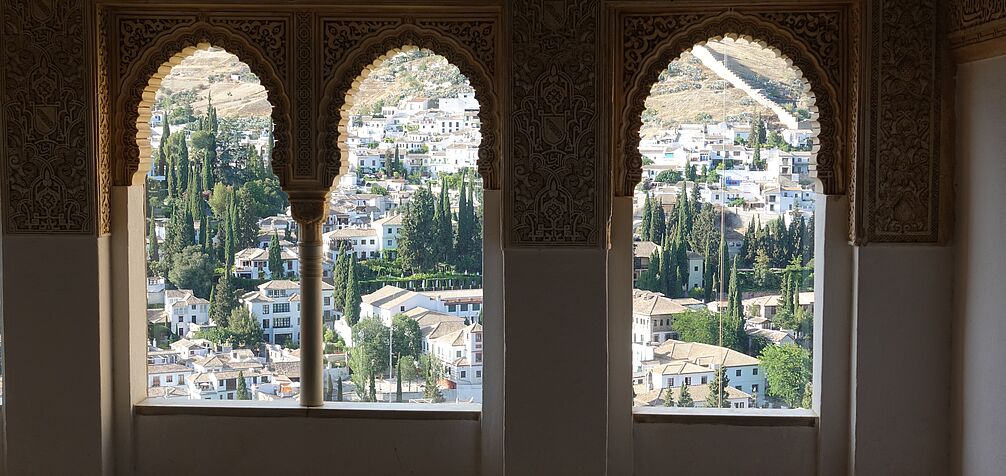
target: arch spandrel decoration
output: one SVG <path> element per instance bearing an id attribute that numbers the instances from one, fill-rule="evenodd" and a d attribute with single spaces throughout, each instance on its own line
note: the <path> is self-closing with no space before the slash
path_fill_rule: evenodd
<path id="1" fill-rule="evenodd" d="M 324 183 L 330 184 L 349 167 L 343 159 L 346 152 L 340 144 L 340 134 L 345 134 L 348 120 L 344 113 L 349 106 L 346 98 L 359 84 L 359 79 L 378 61 L 401 48 L 409 46 L 428 50 L 445 58 L 468 78 L 480 106 L 479 115 L 482 140 L 479 147 L 478 169 L 487 190 L 499 189 L 500 135 L 500 114 L 495 76 L 497 22 L 491 20 L 439 21 L 414 21 L 410 17 L 401 20 L 323 21 L 323 36 L 326 46 L 324 63 L 325 85 L 319 122 L 320 138 L 320 167 L 324 167 Z"/>
<path id="2" fill-rule="evenodd" d="M 622 158 L 613 165 L 615 196 L 630 196 L 641 178 L 642 168 L 639 133 L 645 101 L 660 72 L 683 52 L 710 39 L 726 36 L 737 36 L 764 44 L 792 62 L 810 84 L 817 112 L 816 176 L 820 180 L 824 194 L 839 194 L 845 192 L 848 148 L 844 147 L 846 139 L 843 121 L 846 116 L 839 105 L 843 71 L 842 50 L 843 33 L 838 12 L 741 14 L 733 11 L 719 14 L 694 12 L 666 15 L 626 15 L 622 17 L 621 57 L 622 61 L 621 91 L 616 92 L 615 98 L 624 98 L 618 120 L 617 155 Z"/>
<path id="3" fill-rule="evenodd" d="M 114 146 L 118 149 L 114 155 L 117 159 L 112 168 L 115 185 L 131 185 L 150 168 L 149 150 L 141 151 L 141 145 L 149 149 L 148 131 L 139 131 L 138 124 L 149 122 L 152 99 L 161 78 L 170 71 L 167 65 L 176 63 L 186 56 L 187 52 L 202 45 L 210 45 L 222 48 L 235 55 L 258 76 L 271 104 L 275 143 L 272 161 L 272 166 L 282 185 L 286 183 L 289 158 L 290 104 L 285 86 L 286 81 L 278 72 L 286 72 L 286 42 L 275 37 L 285 38 L 286 30 L 282 20 L 269 22 L 259 17 L 245 20 L 231 18 L 221 25 L 193 19 L 173 18 L 153 18 L 149 20 L 150 30 L 144 30 L 142 26 L 146 20 L 128 17 L 120 19 L 118 26 L 119 85 L 115 109 L 117 113 Z M 265 29 L 267 33 L 254 33 L 259 29 Z"/>

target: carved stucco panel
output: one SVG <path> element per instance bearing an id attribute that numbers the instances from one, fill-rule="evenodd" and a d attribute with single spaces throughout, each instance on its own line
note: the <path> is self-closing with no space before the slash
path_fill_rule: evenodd
<path id="1" fill-rule="evenodd" d="M 598 246 L 602 244 L 603 227 L 599 202 L 605 186 L 598 156 L 598 32 L 599 10 L 597 1 L 569 2 L 520 0 L 511 3 L 511 86 L 512 110 L 510 117 L 512 137 L 508 164 L 505 224 L 508 244 L 512 246 Z"/>
<path id="2" fill-rule="evenodd" d="M 856 238 L 860 242 L 935 242 L 939 241 L 940 193 L 940 88 L 936 4 L 935 0 L 879 0 L 873 4 L 871 42 L 871 85 L 870 110 L 871 118 L 870 141 L 871 147 L 865 172 L 867 185 L 857 198 L 865 200 L 860 204 L 865 235 Z"/>
<path id="3" fill-rule="evenodd" d="M 46 4 L 25 0 L 5 0 L 3 4 L 1 69 L 3 76 L 2 113 L 4 169 L 3 176 L 4 232 L 9 234 L 46 233 L 92 234 L 98 232 L 96 224 L 96 183 L 91 114 L 93 84 L 89 77 L 88 38 L 91 30 L 88 17 L 88 1 L 71 0 Z"/>

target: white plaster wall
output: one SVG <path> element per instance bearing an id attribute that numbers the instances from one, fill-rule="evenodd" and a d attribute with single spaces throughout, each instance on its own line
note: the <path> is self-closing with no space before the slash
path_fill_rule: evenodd
<path id="1" fill-rule="evenodd" d="M 816 427 L 777 427 L 753 426 L 745 427 L 728 425 L 671 423 L 635 423 L 633 434 L 635 441 L 634 468 L 636 476 L 659 475 L 681 475 L 700 474 L 705 476 L 770 475 L 811 475 L 815 473 L 816 457 Z"/>
<path id="2" fill-rule="evenodd" d="M 952 268 L 952 251 L 949 247 L 871 244 L 854 250 L 854 265 L 856 269 L 853 340 L 853 469 L 856 475 L 946 475 L 949 468 L 949 411 L 950 339 Z"/>
<path id="3" fill-rule="evenodd" d="M 956 251 L 956 270 L 954 337 L 955 366 L 953 376 L 955 470 L 966 475 L 1002 474 L 1006 467 L 1006 417 L 1002 410 L 1002 396 L 1006 394 L 1006 379 L 1002 378 L 1006 357 L 1006 287 L 1002 274 L 1006 265 L 1006 162 L 1002 153 L 1006 148 L 1006 56 L 959 65 L 957 80 L 957 92 Z"/>
<path id="4" fill-rule="evenodd" d="M 135 474 L 148 476 L 189 474 L 308 475 L 330 474 L 379 476 L 388 475 L 478 475 L 480 422 L 473 420 L 438 421 L 434 420 L 374 420 L 347 418 L 263 417 L 228 417 L 197 415 L 174 415 L 170 416 L 138 416 L 135 421 L 135 435 L 143 444 L 137 447 Z"/>
<path id="5" fill-rule="evenodd" d="M 607 346 L 606 265 L 607 249 L 504 249 L 504 283 L 510 283 L 504 290 L 505 329 L 504 450 L 506 475 L 549 475 L 572 474 L 585 476 L 605 474 L 607 393 Z M 550 349 L 545 357 L 532 349 Z M 564 369 L 560 372 L 549 372 L 548 368 Z"/>
<path id="6" fill-rule="evenodd" d="M 4 399 L 7 474 L 62 474 L 97 475 L 110 466 L 107 460 L 113 449 L 109 441 L 111 420 L 111 397 L 110 374 L 103 375 L 102 368 L 107 369 L 110 349 L 101 347 L 108 340 L 108 311 L 100 290 L 108 276 L 99 273 L 99 253 L 107 254 L 108 239 L 83 236 L 38 235 L 34 236 L 5 235 L 3 239 L 4 350 L 5 354 Z M 47 352 L 42 349 L 73 349 L 72 360 L 63 352 Z M 75 371 L 54 373 L 47 369 L 65 368 L 70 361 Z"/>

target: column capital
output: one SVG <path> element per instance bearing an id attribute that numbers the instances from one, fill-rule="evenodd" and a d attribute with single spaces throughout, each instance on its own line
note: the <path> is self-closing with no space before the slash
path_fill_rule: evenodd
<path id="1" fill-rule="evenodd" d="M 290 194 L 289 200 L 291 205 L 291 213 L 293 217 L 300 225 L 305 226 L 317 225 L 325 220 L 327 212 L 327 194 L 313 194 Z"/>

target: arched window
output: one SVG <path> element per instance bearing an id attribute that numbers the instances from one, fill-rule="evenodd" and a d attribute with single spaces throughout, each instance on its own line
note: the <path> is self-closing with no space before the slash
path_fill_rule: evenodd
<path id="1" fill-rule="evenodd" d="M 346 132 L 339 135 L 338 146 L 349 167 L 333 187 L 329 197 L 329 216 L 323 228 L 323 248 L 333 282 L 336 307 L 327 335 L 332 349 L 345 349 L 349 357 L 341 372 L 333 375 L 337 388 L 329 393 L 327 400 L 481 403 L 484 361 L 482 272 L 483 184 L 477 169 L 481 139 L 479 105 L 469 79 L 452 63 L 430 51 L 409 45 L 389 52 L 368 66 L 349 92 L 341 112 Z"/>
<path id="2" fill-rule="evenodd" d="M 300 337 L 297 231 L 289 212 L 289 202 L 270 166 L 274 147 L 271 105 L 265 88 L 246 63 L 223 49 L 203 44 L 180 52 L 151 82 L 158 88 L 140 107 L 149 110 L 150 169 L 146 176 L 147 214 L 147 303 L 148 345 L 146 353 L 148 397 L 212 400 L 280 400 L 297 398 L 300 369 L 297 353 Z"/>
<path id="3" fill-rule="evenodd" d="M 818 127 L 815 98 L 802 72 L 773 49 L 748 38 L 727 36 L 694 45 L 661 70 L 646 99 L 638 133 L 643 175 L 633 194 L 631 315 L 622 320 L 631 321 L 633 406 L 753 408 L 811 408 L 814 316 L 814 222 L 818 182 L 814 174 Z"/>

